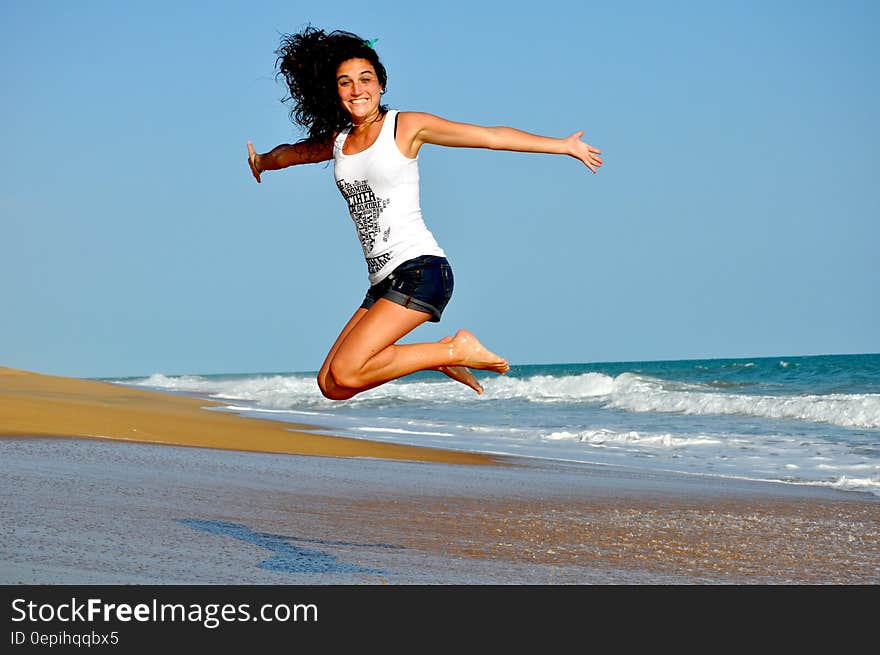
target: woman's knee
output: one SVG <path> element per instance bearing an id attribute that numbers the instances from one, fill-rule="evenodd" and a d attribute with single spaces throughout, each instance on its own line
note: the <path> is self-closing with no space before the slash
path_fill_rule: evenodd
<path id="1" fill-rule="evenodd" d="M 323 396 L 331 400 L 345 400 L 350 398 L 356 394 L 355 390 L 344 388 L 335 381 L 332 376 L 328 366 L 327 370 L 322 370 L 317 377 L 318 386 Z"/>
<path id="2" fill-rule="evenodd" d="M 328 371 L 327 381 L 333 385 L 339 387 L 356 390 L 362 386 L 362 382 L 359 373 L 359 368 L 352 365 L 344 358 L 336 357 L 330 364 Z"/>

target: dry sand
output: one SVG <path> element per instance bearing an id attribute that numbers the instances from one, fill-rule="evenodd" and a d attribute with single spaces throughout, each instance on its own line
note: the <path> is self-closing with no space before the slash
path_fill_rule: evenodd
<path id="1" fill-rule="evenodd" d="M 222 405 L 206 400 L 131 388 L 110 383 L 44 375 L 0 366 L 0 436 L 59 436 L 109 439 L 175 445 L 277 453 L 350 457 L 370 457 L 452 463 L 489 464 L 493 459 L 483 455 L 312 434 L 302 431 L 307 426 L 245 417 L 224 412 L 208 411 L 203 408 Z"/>

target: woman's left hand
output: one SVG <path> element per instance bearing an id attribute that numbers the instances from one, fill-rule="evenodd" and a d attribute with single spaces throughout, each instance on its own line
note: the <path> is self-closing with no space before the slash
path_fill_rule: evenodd
<path id="1" fill-rule="evenodd" d="M 568 145 L 570 155 L 580 160 L 595 174 L 604 161 L 599 156 L 602 151 L 594 147 L 581 140 L 584 133 L 582 130 L 574 133 L 565 139 Z"/>

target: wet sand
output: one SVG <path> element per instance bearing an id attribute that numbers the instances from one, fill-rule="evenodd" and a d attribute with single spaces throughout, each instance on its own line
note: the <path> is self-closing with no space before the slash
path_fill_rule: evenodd
<path id="1" fill-rule="evenodd" d="M 0 584 L 664 584 L 742 583 L 877 584 L 880 580 L 880 502 L 860 494 L 821 489 L 667 475 L 651 477 L 636 471 L 526 460 L 495 467 L 382 460 L 268 454 L 74 439 L 0 439 L 0 515 L 7 534 L 0 546 Z"/>
<path id="2" fill-rule="evenodd" d="M 0 584 L 785 584 L 880 584 L 880 498 L 832 489 L 670 474 L 540 460 L 506 459 L 491 467 L 488 456 L 458 463 L 441 451 L 400 447 L 397 460 L 381 454 L 387 445 L 289 432 L 291 426 L 202 409 L 206 401 L 85 381 L 53 380 L 0 368 L 0 431 L 25 435 L 0 438 L 0 519 L 6 536 L 0 543 Z M 103 439 L 52 438 L 67 429 L 66 433 Z M 141 438 L 198 447 L 131 442 Z"/>

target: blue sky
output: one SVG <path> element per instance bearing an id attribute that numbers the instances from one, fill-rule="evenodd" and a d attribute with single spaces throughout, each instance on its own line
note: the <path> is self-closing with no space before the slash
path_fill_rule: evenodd
<path id="1" fill-rule="evenodd" d="M 581 128 L 606 159 L 598 176 L 568 157 L 425 147 L 421 152 L 422 210 L 456 272 L 456 292 L 440 324 L 420 327 L 409 340 L 433 340 L 465 326 L 514 364 L 880 352 L 880 185 L 878 181 L 880 47 L 875 35 L 880 13 L 875 2 L 584 2 L 512 3 L 268 2 L 5 2 L 0 10 L 2 117 L 7 154 L 0 162 L 0 295 L 0 365 L 81 377 L 167 374 L 314 370 L 367 289 L 366 271 L 357 237 L 329 167 L 311 165 L 268 174 L 258 186 L 247 172 L 245 142 L 251 138 L 260 152 L 301 136 L 289 121 L 273 71 L 279 35 L 305 26 L 348 29 L 372 39 L 389 72 L 387 102 L 397 109 L 426 111 L 456 120 L 563 136 Z"/>

